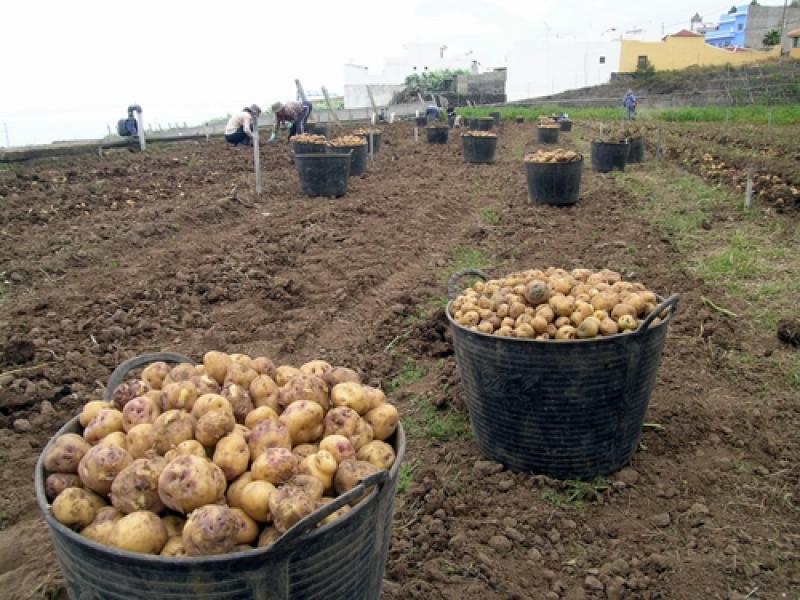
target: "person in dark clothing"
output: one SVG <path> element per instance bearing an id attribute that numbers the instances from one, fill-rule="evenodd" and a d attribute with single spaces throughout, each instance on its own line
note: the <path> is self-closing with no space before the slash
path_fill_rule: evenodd
<path id="1" fill-rule="evenodd" d="M 296 135 L 305 133 L 308 120 L 312 112 L 312 104 L 307 101 L 293 101 L 285 103 L 278 102 L 273 104 L 271 108 L 274 116 L 273 132 L 267 143 L 274 143 L 277 139 L 277 133 L 281 123 L 291 123 L 289 131 L 289 140 Z"/>

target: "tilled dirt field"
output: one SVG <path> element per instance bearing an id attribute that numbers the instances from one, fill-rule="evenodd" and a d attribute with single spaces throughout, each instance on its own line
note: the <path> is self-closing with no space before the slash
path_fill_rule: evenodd
<path id="1" fill-rule="evenodd" d="M 388 126 L 380 155 L 365 177 L 352 180 L 348 196 L 335 200 L 302 198 L 286 144 L 264 148 L 265 190 L 260 199 L 252 195 L 252 152 L 227 148 L 221 140 L 159 148 L 147 153 L 34 164 L 0 174 L 0 469 L 0 597 L 40 598 L 58 589 L 59 575 L 46 529 L 37 512 L 31 482 L 36 455 L 55 430 L 101 388 L 114 366 L 130 356 L 153 350 L 171 350 L 198 357 L 208 348 L 270 356 L 279 364 L 319 358 L 358 369 L 368 382 L 388 387 L 410 431 L 406 490 L 399 494 L 383 596 L 393 599 L 624 598 L 797 598 L 800 587 L 800 524 L 798 520 L 798 412 L 796 395 L 777 373 L 737 371 L 718 358 L 729 347 L 744 347 L 753 352 L 783 352 L 771 333 L 742 335 L 703 306 L 700 298 L 711 290 L 682 269 L 678 248 L 645 217 L 646 199 L 622 192 L 611 177 L 585 171 L 582 201 L 576 208 L 558 209 L 528 204 L 522 154 L 534 146 L 531 125 L 503 125 L 496 165 L 463 165 L 458 138 L 443 146 L 415 145 L 410 125 Z M 611 267 L 663 294 L 681 292 L 681 308 L 673 322 L 639 451 L 628 469 L 589 485 L 512 473 L 482 458 L 468 430 L 455 428 L 430 436 L 430 422 L 463 422 L 463 402 L 441 305 L 449 272 L 473 262 L 497 274 L 522 267 Z M 566 138 L 584 145 L 581 129 Z"/>

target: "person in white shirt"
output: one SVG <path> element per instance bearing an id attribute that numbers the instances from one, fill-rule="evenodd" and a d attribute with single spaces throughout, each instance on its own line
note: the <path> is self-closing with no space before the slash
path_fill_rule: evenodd
<path id="1" fill-rule="evenodd" d="M 231 117 L 228 122 L 225 129 L 225 137 L 226 141 L 234 146 L 243 145 L 247 146 L 252 145 L 253 133 L 255 129 L 255 124 L 261 112 L 259 105 L 254 104 L 246 107 L 239 113 Z"/>

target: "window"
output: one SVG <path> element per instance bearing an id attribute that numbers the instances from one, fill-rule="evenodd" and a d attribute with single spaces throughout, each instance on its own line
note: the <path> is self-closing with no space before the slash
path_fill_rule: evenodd
<path id="1" fill-rule="evenodd" d="M 739 25 L 738 23 L 738 27 L 737 25 L 739 31 L 742 31 L 744 27 L 744 25 L 740 23 Z"/>
<path id="2" fill-rule="evenodd" d="M 637 64 L 638 68 L 645 69 L 646 69 L 649 63 L 648 58 L 646 55 L 641 55 L 643 56 L 638 56 Z"/>
<path id="3" fill-rule="evenodd" d="M 600 56 L 599 59 L 599 63 L 601 64 L 605 64 L 606 62 L 606 57 L 604 56 Z"/>

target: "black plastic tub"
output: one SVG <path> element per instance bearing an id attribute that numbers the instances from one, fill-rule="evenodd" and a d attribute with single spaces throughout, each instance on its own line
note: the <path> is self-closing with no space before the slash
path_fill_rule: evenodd
<path id="1" fill-rule="evenodd" d="M 671 316 L 651 329 L 648 324 L 664 309 L 677 306 L 678 295 L 662 301 L 654 312 L 635 333 L 585 340 L 551 341 L 496 337 L 467 329 L 452 320 L 449 304 L 447 314 L 450 321 L 457 365 L 474 434 L 483 455 L 516 471 L 542 474 L 561 479 L 590 479 L 615 472 L 628 463 L 637 448 Z M 458 272 L 454 277 L 476 272 Z"/>
<path id="2" fill-rule="evenodd" d="M 351 157 L 350 152 L 346 154 L 341 153 L 311 154 L 295 154 L 294 160 L 299 176 L 301 188 L 305 195 L 311 197 L 340 197 L 346 195 Z"/>
<path id="3" fill-rule="evenodd" d="M 558 143 L 559 135 L 559 131 L 560 131 L 558 127 L 537 127 L 537 142 L 544 144 L 554 144 Z"/>
<path id="4" fill-rule="evenodd" d="M 328 146 L 328 152 L 331 153 L 345 154 L 350 153 L 351 157 L 350 161 L 349 172 L 349 176 L 359 176 L 365 173 L 368 168 L 368 144 L 362 144 L 354 146 Z"/>
<path id="5" fill-rule="evenodd" d="M 565 132 L 571 132 L 573 124 L 571 120 L 560 120 L 559 123 L 560 131 Z"/>
<path id="6" fill-rule="evenodd" d="M 488 114 L 494 119 L 494 124 L 495 126 L 499 126 L 501 121 L 501 113 L 499 112 L 492 112 Z"/>
<path id="7" fill-rule="evenodd" d="M 292 142 L 292 150 L 295 155 L 302 154 L 308 154 L 317 153 L 322 154 L 326 153 L 327 149 L 325 144 L 304 143 L 298 142 Z"/>
<path id="8" fill-rule="evenodd" d="M 319 600 L 339 599 L 379 600 L 391 532 L 394 498 L 406 443 L 402 424 L 388 441 L 395 449 L 397 458 L 391 470 L 378 473 L 354 488 L 354 494 L 340 497 L 321 511 L 300 521 L 271 546 L 240 553 L 207 557 L 169 558 L 122 551 L 96 543 L 59 523 L 52 515 L 45 492 L 43 458 L 58 435 L 80 431 L 77 417 L 69 421 L 46 446 L 36 465 L 35 486 L 37 501 L 50 530 L 70 599 L 123 600 Z M 369 495 L 344 516 L 325 526 L 316 529 L 316 524 L 336 505 L 340 506 L 357 498 L 372 486 Z M 161 354 L 155 354 L 153 360 L 164 360 Z"/>
<path id="9" fill-rule="evenodd" d="M 426 127 L 428 123 L 428 121 L 427 116 L 417 116 L 419 117 L 415 117 L 415 123 L 417 127 Z"/>
<path id="10" fill-rule="evenodd" d="M 367 150 L 373 154 L 373 155 L 378 153 L 381 146 L 383 131 L 378 132 L 374 132 L 371 136 L 367 133 L 358 134 L 359 136 L 364 138 L 367 142 Z"/>
<path id="11" fill-rule="evenodd" d="M 426 130 L 427 134 L 427 142 L 431 144 L 447 144 L 448 140 L 449 128 L 445 126 L 428 126 Z"/>
<path id="12" fill-rule="evenodd" d="M 463 135 L 462 140 L 463 158 L 466 163 L 494 163 L 497 144 L 497 136 L 481 136 Z"/>
<path id="13" fill-rule="evenodd" d="M 477 130 L 484 131 L 491 131 L 495 124 L 495 119 L 492 117 L 481 117 L 477 119 Z"/>
<path id="14" fill-rule="evenodd" d="M 477 118 L 472 118 L 468 119 L 468 125 L 469 129 L 476 130 L 480 129 L 479 128 L 479 119 Z"/>
<path id="15" fill-rule="evenodd" d="M 573 205 L 579 201 L 584 160 L 582 156 L 580 160 L 568 163 L 540 163 L 526 162 L 527 183 L 529 199 L 533 202 L 551 205 Z"/>
<path id="16" fill-rule="evenodd" d="M 643 136 L 636 136 L 638 137 L 629 138 L 628 142 L 629 148 L 626 162 L 630 164 L 633 163 L 640 163 L 644 162 L 645 147 L 644 138 Z"/>
<path id="17" fill-rule="evenodd" d="M 627 141 L 615 142 L 604 142 L 595 140 L 591 142 L 591 160 L 592 170 L 596 172 L 609 172 L 613 170 L 617 170 L 624 171 L 629 149 L 629 145 Z"/>

